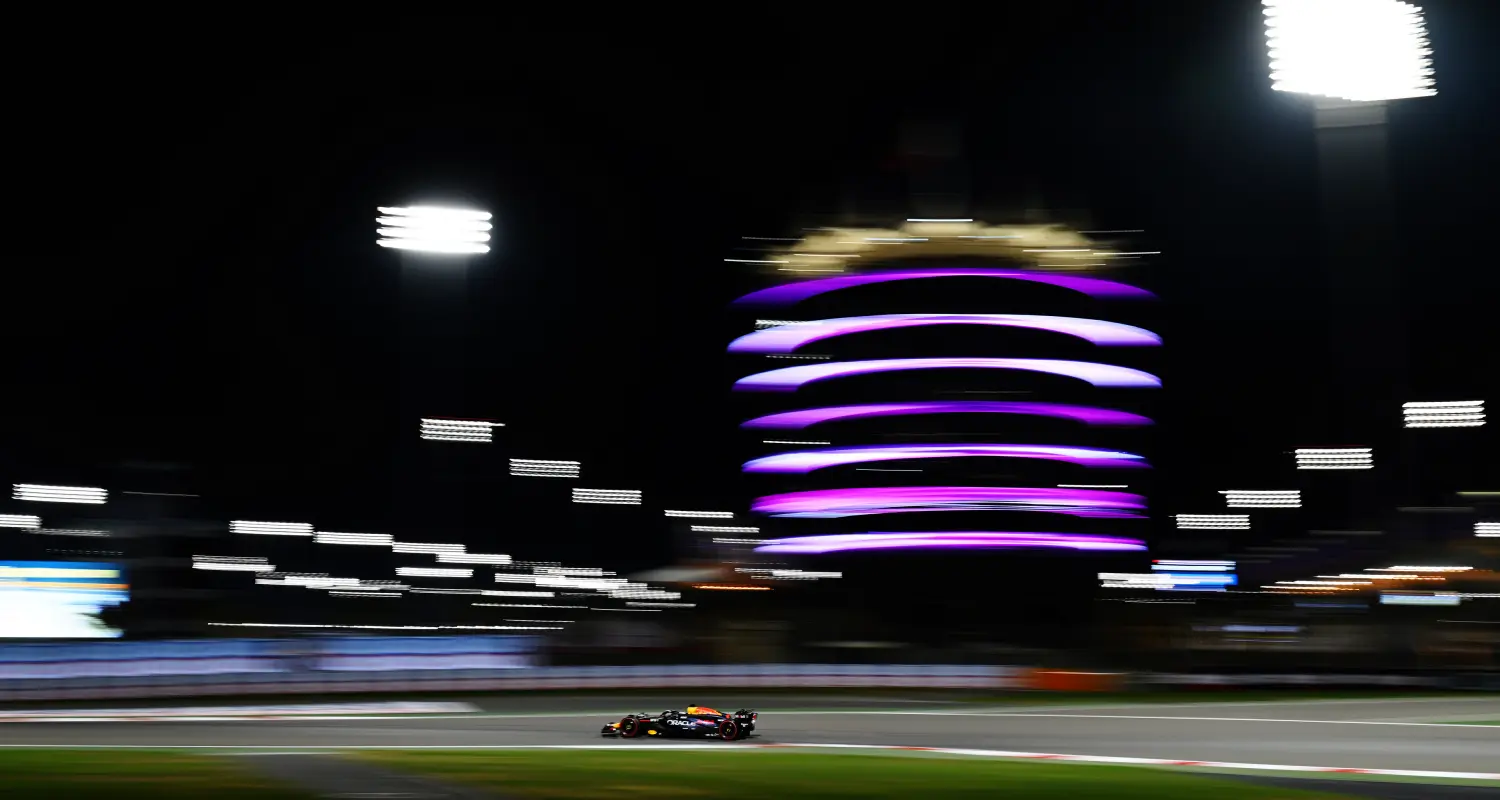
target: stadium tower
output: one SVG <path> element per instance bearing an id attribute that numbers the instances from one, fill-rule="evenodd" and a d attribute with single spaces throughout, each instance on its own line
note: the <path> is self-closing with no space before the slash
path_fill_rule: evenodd
<path id="1" fill-rule="evenodd" d="M 819 229 L 754 258 L 783 281 L 736 300 L 746 332 L 730 344 L 750 452 L 743 466 L 763 532 L 754 557 L 845 570 L 845 584 L 868 575 L 869 593 L 854 592 L 869 614 L 927 629 L 938 618 L 950 626 L 990 626 L 999 606 L 1024 605 L 1042 582 L 1065 582 L 1086 603 L 1100 570 L 1139 565 L 1147 537 L 1152 403 L 1161 382 L 1154 362 L 1162 340 L 1148 328 L 1153 295 L 1119 279 L 1146 255 L 1057 225 L 989 225 L 970 220 L 919 219 L 884 228 Z M 1023 623 L 1031 627 L 1062 624 L 1042 613 Z M 975 593 L 994 602 L 974 604 L 957 599 Z"/>

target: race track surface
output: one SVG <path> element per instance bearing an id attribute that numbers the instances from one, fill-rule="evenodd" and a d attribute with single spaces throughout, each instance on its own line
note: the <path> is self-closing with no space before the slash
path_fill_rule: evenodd
<path id="1" fill-rule="evenodd" d="M 656 741 L 600 740 L 599 727 L 627 712 L 655 711 L 689 702 L 713 702 L 726 711 L 745 704 L 762 710 L 758 742 L 901 745 L 1366 769 L 1494 772 L 1500 764 L 1500 726 L 1439 724 L 1459 720 L 1500 719 L 1500 697 L 1228 703 L 981 707 L 970 704 L 899 703 L 888 698 L 840 699 L 840 704 L 864 707 L 836 709 L 831 698 L 680 697 L 566 698 L 534 695 L 486 702 L 482 713 L 448 716 L 225 721 L 43 722 L 0 724 L 0 745 L 304 748 L 611 744 L 620 747 L 652 747 Z M 795 704 L 812 710 L 786 710 Z"/>

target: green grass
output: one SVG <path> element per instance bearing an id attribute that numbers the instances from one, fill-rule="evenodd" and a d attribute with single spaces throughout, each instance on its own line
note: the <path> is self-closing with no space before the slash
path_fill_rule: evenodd
<path id="1" fill-rule="evenodd" d="M 1448 723 L 1451 724 L 1461 724 L 1487 726 L 1500 726 L 1500 720 L 1494 720 L 1478 721 L 1467 720 Z"/>
<path id="2" fill-rule="evenodd" d="M 267 781 L 230 759 L 167 752 L 129 751 L 25 750 L 0 751 L 0 796 L 10 800 L 52 799 L 86 800 L 198 800 L 203 797 L 218 800 L 307 800 L 311 795 Z"/>
<path id="3" fill-rule="evenodd" d="M 1036 763 L 981 759 L 958 759 L 846 754 L 833 755 L 767 751 L 717 753 L 669 751 L 645 752 L 633 747 L 631 752 L 569 751 L 363 751 L 349 755 L 394 769 L 514 797 L 578 800 L 611 800 L 622 797 L 755 799 L 838 798 L 1013 798 L 1017 800 L 1200 800 L 1350 800 L 1347 795 L 1293 791 L 1177 772 L 1129 767 Z"/>

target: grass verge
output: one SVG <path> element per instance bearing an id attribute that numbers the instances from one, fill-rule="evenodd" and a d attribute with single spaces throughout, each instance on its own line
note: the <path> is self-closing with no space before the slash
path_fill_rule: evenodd
<path id="1" fill-rule="evenodd" d="M 193 800 L 207 797 L 216 800 L 307 800 L 310 795 L 265 780 L 231 759 L 170 752 L 121 751 L 33 750 L 0 751 L 0 796 L 10 800 L 40 800 L 52 798 L 75 800 Z"/>
<path id="2" fill-rule="evenodd" d="M 1292 791 L 1197 775 L 1132 767 L 1031 763 L 982 759 L 945 759 L 849 754 L 835 755 L 765 751 L 724 753 L 686 752 L 507 751 L 471 752 L 438 751 L 361 751 L 350 755 L 388 768 L 513 796 L 551 800 L 587 800 L 625 797 L 754 799 L 775 798 L 939 798 L 1002 797 L 1030 800 L 1171 800 L 1212 797 L 1216 800 L 1349 800 L 1348 795 Z"/>

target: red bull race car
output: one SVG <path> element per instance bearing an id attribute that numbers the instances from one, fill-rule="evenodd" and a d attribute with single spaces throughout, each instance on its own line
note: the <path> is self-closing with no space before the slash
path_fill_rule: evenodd
<path id="1" fill-rule="evenodd" d="M 749 709 L 741 709 L 733 713 L 725 713 L 709 707 L 691 705 L 681 710 L 666 710 L 657 715 L 645 714 L 628 714 L 618 722 L 605 724 L 600 734 L 605 737 L 638 738 L 695 738 L 734 741 L 748 738 L 755 729 L 759 713 Z"/>

